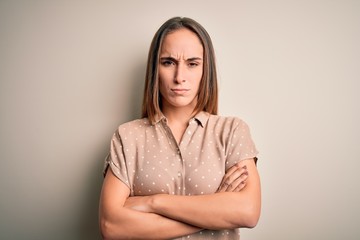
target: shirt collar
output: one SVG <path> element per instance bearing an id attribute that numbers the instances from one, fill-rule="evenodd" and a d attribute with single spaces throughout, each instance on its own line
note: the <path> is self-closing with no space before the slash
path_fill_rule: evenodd
<path id="1" fill-rule="evenodd" d="M 167 121 L 165 116 L 161 113 L 159 113 L 155 115 L 154 120 L 152 123 L 152 125 L 156 125 L 157 124 L 161 121 Z"/>
<path id="2" fill-rule="evenodd" d="M 199 124 L 200 126 L 204 128 L 209 118 L 210 114 L 206 112 L 202 111 L 201 111 L 195 115 L 194 118 Z"/>
<path id="3" fill-rule="evenodd" d="M 192 119 L 195 119 L 198 123 L 200 126 L 204 128 L 209 118 L 210 114 L 206 112 L 202 111 L 201 111 L 195 115 Z M 151 124 L 155 125 L 161 121 L 167 123 L 167 120 L 165 116 L 161 113 L 155 115 L 154 122 Z"/>

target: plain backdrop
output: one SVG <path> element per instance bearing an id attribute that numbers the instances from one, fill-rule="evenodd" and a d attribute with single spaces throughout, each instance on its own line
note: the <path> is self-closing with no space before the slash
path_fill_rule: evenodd
<path id="1" fill-rule="evenodd" d="M 179 1 L 50 1 L 0 0 L 0 239 L 45 239 L 100 239 L 98 228 L 98 202 L 103 178 L 102 173 L 103 161 L 108 151 L 111 136 L 119 124 L 140 117 L 144 76 L 148 49 L 154 33 L 163 22 L 172 16 L 188 16 L 200 22 L 211 34 L 216 51 L 219 74 L 220 100 L 220 115 L 240 117 L 249 124 L 253 138 L 260 152 L 258 166 L 262 182 L 263 203 L 261 218 L 256 228 L 242 230 L 242 239 L 270 240 L 325 239 L 360 239 L 359 221 L 360 115 L 360 0 L 301 0 Z"/>

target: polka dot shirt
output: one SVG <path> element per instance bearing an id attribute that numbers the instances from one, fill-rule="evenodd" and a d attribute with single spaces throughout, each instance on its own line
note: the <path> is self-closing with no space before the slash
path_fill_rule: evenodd
<path id="1" fill-rule="evenodd" d="M 179 144 L 176 141 L 167 123 L 167 119 L 163 116 L 158 116 L 153 124 L 147 118 L 139 119 L 120 125 L 111 140 L 110 152 L 105 161 L 104 173 L 109 166 L 115 175 L 130 188 L 131 196 L 142 196 L 162 193 L 180 195 L 198 195 L 215 193 L 227 169 L 242 160 L 256 157 L 258 152 L 251 138 L 248 126 L 245 122 L 235 117 L 223 117 L 209 114 L 205 112 L 200 112 L 190 120 L 187 128 Z M 224 230 L 214 231 L 206 230 L 178 239 L 239 239 L 239 232 L 237 228 L 233 230 Z"/>

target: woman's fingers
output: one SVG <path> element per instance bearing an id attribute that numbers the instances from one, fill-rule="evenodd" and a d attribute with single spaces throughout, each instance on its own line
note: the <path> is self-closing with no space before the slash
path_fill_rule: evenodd
<path id="1" fill-rule="evenodd" d="M 246 181 L 247 177 L 248 179 L 248 173 L 246 169 L 242 174 L 231 183 L 228 185 L 226 190 L 224 191 L 231 192 L 240 191 L 241 189 L 245 187 Z"/>
<path id="2" fill-rule="evenodd" d="M 242 174 L 247 173 L 247 169 L 246 165 L 235 164 L 230 170 L 229 168 L 229 170 L 225 175 L 222 182 L 223 184 L 228 185 L 232 184 L 235 180 L 239 178 Z"/>
<path id="3" fill-rule="evenodd" d="M 224 176 L 220 185 L 217 192 L 222 192 L 229 191 L 227 192 L 234 191 L 239 191 L 244 187 L 245 187 L 247 176 L 248 178 L 248 172 L 246 166 L 240 162 L 235 165 L 228 170 Z"/>

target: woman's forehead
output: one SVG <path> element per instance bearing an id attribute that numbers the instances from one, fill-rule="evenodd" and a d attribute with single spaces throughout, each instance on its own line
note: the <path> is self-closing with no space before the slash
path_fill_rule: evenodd
<path id="1" fill-rule="evenodd" d="M 189 58 L 198 57 L 202 57 L 203 53 L 203 46 L 198 36 L 193 32 L 185 28 L 177 30 L 166 35 L 162 44 L 160 51 L 160 55 L 167 55 L 170 57 L 176 57 L 185 56 Z"/>

